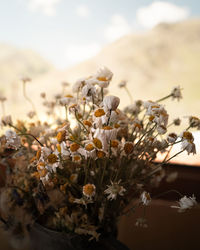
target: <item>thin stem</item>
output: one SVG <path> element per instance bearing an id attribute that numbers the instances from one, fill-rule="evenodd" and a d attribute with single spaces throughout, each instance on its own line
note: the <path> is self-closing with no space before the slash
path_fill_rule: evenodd
<path id="1" fill-rule="evenodd" d="M 11 124 L 9 124 L 9 126 L 14 128 L 16 130 L 20 132 L 22 134 L 17 134 L 20 136 L 30 136 L 34 138 L 43 148 L 45 146 L 33 135 L 28 133 L 24 133 L 19 129 L 15 126 Z"/>
<path id="2" fill-rule="evenodd" d="M 153 131 L 156 126 L 156 123 L 151 129 L 145 132 L 135 145 L 135 147 L 139 144 L 144 137 L 152 131 Z"/>
<path id="3" fill-rule="evenodd" d="M 36 114 L 37 114 L 36 109 L 33 102 L 32 101 L 27 95 L 26 92 L 26 83 L 27 82 L 23 81 L 23 94 L 25 98 L 31 105 Z"/>
<path id="4" fill-rule="evenodd" d="M 130 99 L 131 105 L 133 103 L 133 99 L 131 94 L 127 87 L 125 86 L 124 88 L 128 95 Z"/>
<path id="5" fill-rule="evenodd" d="M 21 134 L 17 134 L 20 136 L 30 136 L 34 138 L 40 145 L 41 147 L 45 147 L 44 146 L 34 135 L 27 133 L 23 133 Z"/>
<path id="6" fill-rule="evenodd" d="M 106 166 L 106 164 L 107 166 L 106 161 L 104 161 L 104 165 L 103 172 L 101 178 L 100 185 L 102 185 L 105 173 Z"/>
<path id="7" fill-rule="evenodd" d="M 75 110 L 75 116 L 77 120 L 84 128 L 89 135 L 89 131 L 86 127 L 80 120 L 77 115 L 77 112 Z"/>
<path id="8" fill-rule="evenodd" d="M 189 125 L 186 129 L 187 132 L 190 128 L 192 126 L 190 125 Z"/>
<path id="9" fill-rule="evenodd" d="M 103 88 L 101 88 L 101 92 L 102 102 L 104 98 Z"/>
<path id="10" fill-rule="evenodd" d="M 163 164 L 161 165 L 165 164 L 178 155 L 185 151 L 185 149 L 184 149 L 180 151 L 168 159 L 167 161 L 161 163 Z"/>
<path id="11" fill-rule="evenodd" d="M 162 160 L 164 161 L 158 165 L 149 175 L 146 176 L 149 177 L 155 173 L 160 167 L 163 167 L 161 166 L 165 164 L 175 157 L 185 151 L 185 149 L 184 149 L 180 151 L 171 157 L 167 160 L 166 161 Z"/>
<path id="12" fill-rule="evenodd" d="M 171 94 L 168 95 L 162 98 L 157 100 L 156 102 L 160 102 L 167 99 L 173 95 Z"/>
<path id="13" fill-rule="evenodd" d="M 111 115 L 112 111 L 113 110 L 109 110 L 109 118 L 108 116 L 107 127 L 109 124 Z"/>
<path id="14" fill-rule="evenodd" d="M 68 120 L 68 108 L 66 104 L 65 108 L 66 120 L 67 122 Z"/>
<path id="15" fill-rule="evenodd" d="M 84 101 L 83 108 L 83 118 L 84 120 L 85 111 L 86 103 Z"/>
<path id="16" fill-rule="evenodd" d="M 151 198 L 153 198 L 154 199 L 160 197 L 164 195 L 172 192 L 176 193 L 182 197 L 184 196 L 178 191 L 173 189 L 171 190 L 169 190 L 157 195 Z"/>

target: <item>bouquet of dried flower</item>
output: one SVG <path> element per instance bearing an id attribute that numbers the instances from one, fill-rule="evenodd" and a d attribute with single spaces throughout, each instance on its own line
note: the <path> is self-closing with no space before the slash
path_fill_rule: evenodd
<path id="1" fill-rule="evenodd" d="M 168 125 L 169 116 L 165 108 L 161 103 L 165 99 L 170 98 L 179 100 L 182 96 L 180 87 L 174 88 L 170 94 L 157 101 L 143 101 L 139 100 L 132 102 L 132 98 L 124 80 L 119 86 L 127 91 L 132 103 L 122 111 L 118 108 L 120 101 L 119 97 L 107 95 L 107 88 L 114 74 L 108 69 L 104 67 L 99 69 L 97 73 L 87 78 L 79 79 L 73 86 L 73 95 L 57 95 L 54 101 L 47 101 L 45 92 L 41 94 L 48 114 L 53 122 L 39 122 L 32 100 L 27 97 L 25 90 L 26 83 L 31 79 L 24 78 L 23 82 L 25 97 L 33 107 L 33 111 L 28 113 L 29 118 L 36 120 L 31 122 L 18 120 L 15 124 L 10 116 L 3 116 L 1 120 L 2 125 L 10 127 L 0 139 L 0 162 L 4 176 L 1 183 L 0 206 L 1 220 L 6 226 L 14 231 L 19 230 L 26 230 L 36 223 L 46 228 L 60 232 L 73 233 L 77 235 L 84 235 L 88 240 L 97 241 L 104 235 L 116 232 L 116 221 L 122 215 L 131 211 L 126 207 L 134 199 L 140 198 L 135 204 L 134 208 L 141 205 L 146 206 L 150 203 L 151 199 L 148 189 L 152 186 L 157 186 L 165 175 L 163 166 L 173 158 L 184 151 L 195 154 L 196 153 L 193 135 L 189 131 L 190 127 L 200 129 L 200 120 L 195 117 L 189 117 L 189 126 L 180 134 L 167 132 L 170 125 L 180 126 L 181 119 L 175 119 Z M 178 208 L 181 212 L 196 204 L 195 196 L 189 198 L 185 196 L 180 199 Z M 169 158 L 169 153 L 174 144 L 182 144 L 182 150 Z M 144 218 L 140 218 L 136 221 L 136 225 L 146 227 L 146 222 Z M 157 161 L 157 154 L 164 156 L 162 160 Z M 65 118 L 61 117 L 62 108 L 65 112 Z M 63 83 L 64 90 L 68 83 Z"/>

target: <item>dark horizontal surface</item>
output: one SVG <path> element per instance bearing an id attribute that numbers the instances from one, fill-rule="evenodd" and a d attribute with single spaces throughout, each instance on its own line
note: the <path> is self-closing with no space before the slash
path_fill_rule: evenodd
<path id="1" fill-rule="evenodd" d="M 152 202 L 146 209 L 146 218 L 149 225 L 147 229 L 135 227 L 136 218 L 143 216 L 144 212 L 143 207 L 138 209 L 133 213 L 128 216 L 124 216 L 120 219 L 119 228 L 119 240 L 128 246 L 132 250 L 177 250 L 182 250 L 199 249 L 200 215 L 200 209 L 199 205 L 193 209 L 189 210 L 184 213 L 178 213 L 176 209 L 171 208 L 172 205 L 177 205 L 176 201 L 180 198 L 177 193 L 173 192 L 160 196 L 159 195 L 170 190 L 176 190 L 185 195 L 190 196 L 193 194 L 197 197 L 197 201 L 200 202 L 200 168 L 182 165 L 167 165 L 163 168 L 169 173 L 176 171 L 178 172 L 178 177 L 175 182 L 167 183 L 164 179 L 161 183 L 160 187 L 151 190 Z M 15 248 L 9 247 L 10 237 L 6 237 L 0 231 L 0 250 L 12 250 Z M 154 197 L 159 197 L 159 199 L 154 199 Z M 28 248 L 24 248 L 24 250 L 30 250 Z"/>
<path id="2" fill-rule="evenodd" d="M 161 196 L 158 195 L 160 195 L 160 194 L 170 190 L 175 190 L 179 191 L 182 195 L 192 196 L 194 194 L 198 201 L 200 201 L 200 167 L 184 165 L 173 164 L 173 165 L 168 164 L 163 167 L 165 170 L 167 175 L 173 172 L 177 172 L 178 173 L 178 177 L 177 178 L 174 182 L 168 183 L 165 179 L 161 182 L 159 187 L 157 188 L 152 189 L 151 192 L 152 197 L 156 196 L 155 197 L 159 196 L 160 199 L 167 200 L 177 200 L 177 193 L 173 192 L 170 192 Z"/>

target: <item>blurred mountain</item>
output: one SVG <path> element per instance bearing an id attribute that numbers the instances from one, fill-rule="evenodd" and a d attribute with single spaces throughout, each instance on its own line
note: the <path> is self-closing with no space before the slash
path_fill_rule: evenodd
<path id="1" fill-rule="evenodd" d="M 129 105 L 129 100 L 124 90 L 117 87 L 118 83 L 122 80 L 128 80 L 128 89 L 129 87 L 134 99 L 150 100 L 156 100 L 169 94 L 173 87 L 179 85 L 183 88 L 183 93 L 184 99 L 179 102 L 175 101 L 171 102 L 167 100 L 166 104 L 168 109 L 172 112 L 174 117 L 188 115 L 199 115 L 200 111 L 200 19 L 193 19 L 172 24 L 161 24 L 151 30 L 140 33 L 128 35 L 108 45 L 96 56 L 84 62 L 63 71 L 52 70 L 38 78 L 35 78 L 28 87 L 32 97 L 34 98 L 35 102 L 39 103 L 39 92 L 46 91 L 48 95 L 54 95 L 56 91 L 61 92 L 62 88 L 60 84 L 63 81 L 74 83 L 78 78 L 90 75 L 96 72 L 98 67 L 104 65 L 108 67 L 114 74 L 114 76 L 109 89 L 112 94 L 118 95 L 120 90 L 121 106 Z M 25 64 L 29 68 L 27 61 Z M 41 66 L 41 71 L 45 69 Z M 17 61 L 16 59 L 12 63 Z"/>
<path id="2" fill-rule="evenodd" d="M 32 50 L 27 49 L 23 49 L 17 48 L 11 45 L 0 43 L 0 91 L 8 95 L 8 91 L 16 85 L 16 81 L 17 81 L 23 77 L 28 76 L 31 78 L 34 78 L 46 73 L 50 71 L 53 67 L 44 59 L 37 53 L 32 51 Z"/>
<path id="3" fill-rule="evenodd" d="M 116 85 L 122 80 L 127 80 L 129 89 L 132 92 L 133 98 L 157 99 L 168 94 L 174 86 L 180 85 L 183 89 L 183 95 L 185 99 L 181 103 L 181 105 L 173 104 L 177 108 L 182 110 L 181 106 L 184 102 L 187 111 L 194 112 L 200 112 L 200 19 L 195 19 L 173 24 L 160 24 L 152 30 L 139 34 L 130 34 L 109 45 L 102 50 L 99 55 L 64 72 L 62 77 L 74 81 L 77 77 L 82 76 L 89 75 L 94 72 L 101 65 L 105 65 L 111 69 L 114 74 L 113 83 L 111 83 L 111 92 L 117 94 L 119 90 Z M 123 103 L 127 99 L 124 91 L 120 89 L 120 94 Z"/>
<path id="4" fill-rule="evenodd" d="M 183 93 L 184 99 L 178 103 L 174 101 L 171 105 L 167 100 L 167 104 L 172 111 L 176 107 L 176 116 L 186 114 L 200 114 L 200 19 L 193 19 L 173 24 L 160 24 L 153 29 L 139 34 L 131 34 L 124 37 L 111 44 L 107 45 L 98 55 L 84 62 L 74 66 L 62 72 L 52 72 L 40 79 L 40 87 L 48 85 L 49 93 L 54 92 L 55 88 L 55 84 L 49 84 L 53 81 L 59 83 L 65 80 L 73 83 L 77 78 L 93 74 L 99 66 L 106 65 L 114 74 L 110 87 L 111 94 L 118 94 L 119 90 L 117 86 L 121 80 L 128 80 L 128 89 L 129 87 L 134 99 L 149 99 L 156 100 L 168 94 L 174 86 L 180 85 L 183 89 Z M 123 106 L 129 104 L 125 91 L 120 89 L 121 102 Z"/>

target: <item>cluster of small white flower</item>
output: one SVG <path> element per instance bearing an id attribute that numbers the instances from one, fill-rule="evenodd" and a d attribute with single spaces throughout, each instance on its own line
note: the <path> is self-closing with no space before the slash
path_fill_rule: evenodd
<path id="1" fill-rule="evenodd" d="M 155 102 L 137 100 L 123 110 L 119 110 L 120 98 L 116 96 L 107 95 L 107 89 L 114 74 L 108 68 L 102 67 L 95 74 L 89 77 L 79 79 L 73 86 L 73 95 L 69 94 L 65 95 L 60 94 L 55 97 L 56 101 L 47 101 L 45 92 L 41 94 L 45 106 L 48 110 L 48 114 L 53 116 L 55 121 L 54 126 L 38 121 L 27 124 L 21 121 L 14 124 L 10 116 L 3 116 L 1 121 L 2 125 L 12 127 L 15 131 L 7 130 L 0 140 L 2 148 L 27 149 L 27 157 L 30 161 L 28 165 L 30 182 L 38 182 L 47 190 L 57 190 L 68 198 L 56 207 L 54 215 L 54 226 L 61 224 L 80 234 L 86 233 L 98 239 L 99 235 L 96 230 L 109 216 L 113 218 L 119 216 L 132 198 L 141 195 L 141 202 L 145 207 L 151 203 L 151 195 L 142 188 L 153 184 L 157 186 L 164 176 L 163 166 L 177 154 L 168 159 L 170 147 L 178 143 L 182 143 L 182 149 L 178 154 L 184 151 L 195 154 L 196 152 L 193 135 L 188 128 L 200 128 L 200 118 L 189 116 L 189 127 L 179 135 L 173 132 L 167 134 L 169 117 L 164 105 L 159 103 L 169 97 L 179 100 L 182 96 L 180 87 L 175 87 L 169 95 Z M 182 211 L 195 205 L 196 201 L 194 197 L 183 197 L 176 208 Z M 55 109 L 64 107 L 67 116 L 63 119 L 54 113 Z M 158 164 L 154 164 L 158 153 L 164 153 L 163 161 Z M 132 99 L 128 90 L 126 81 L 122 81 L 118 87 L 124 88 Z M 34 110 L 27 114 L 30 119 L 38 116 Z M 146 222 L 140 219 L 135 223 L 146 228 Z M 43 205 L 42 214 L 46 208 L 45 202 L 36 206 L 40 210 Z M 176 119 L 170 124 L 180 125 L 180 119 Z M 29 190 L 29 185 L 25 179 L 21 183 Z M 71 118 L 75 121 L 76 125 L 71 127 Z M 69 84 L 63 84 L 64 91 Z M 16 185 L 20 184 L 16 177 Z M 30 80 L 24 79 L 23 84 Z M 33 193 L 34 199 L 38 196 Z M 92 212 L 87 211 L 88 206 Z M 171 179 L 176 178 L 172 175 Z"/>

